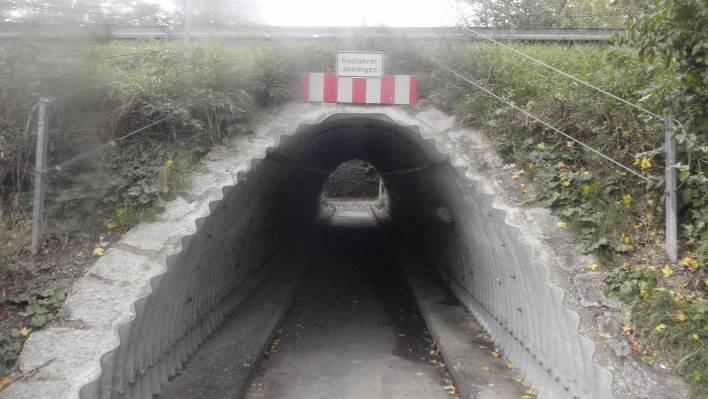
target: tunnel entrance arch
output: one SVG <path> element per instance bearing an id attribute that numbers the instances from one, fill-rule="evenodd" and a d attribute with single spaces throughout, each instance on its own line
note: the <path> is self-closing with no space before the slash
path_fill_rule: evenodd
<path id="1" fill-rule="evenodd" d="M 352 158 L 369 159 L 385 179 L 390 198 L 391 230 L 416 235 L 428 260 L 452 292 L 480 321 L 512 362 L 525 373 L 526 379 L 546 397 L 613 398 L 612 375 L 593 359 L 594 341 L 578 333 L 579 314 L 568 309 L 564 291 L 548 279 L 555 260 L 539 235 L 549 234 L 542 226 L 534 226 L 528 218 L 539 217 L 535 222 L 546 226 L 553 218 L 537 209 L 524 210 L 507 198 L 494 183 L 494 173 L 503 173 L 490 145 L 468 131 L 429 128 L 435 120 L 418 119 L 398 109 L 357 107 L 294 105 L 282 112 L 290 115 L 262 125 L 253 136 L 235 138 L 230 148 L 214 155 L 195 176 L 193 189 L 168 205 L 165 216 L 156 222 L 136 227 L 80 280 L 60 315 L 65 324 L 33 335 L 22 356 L 38 363 L 43 355 L 60 359 L 49 366 L 54 391 L 81 392 L 82 398 L 150 397 L 222 323 L 229 314 L 293 248 L 316 219 L 321 189 L 328 175 L 342 162 Z M 86 320 L 88 328 L 72 327 Z M 64 344 L 72 349 L 58 353 Z M 568 263 L 583 262 L 570 257 Z"/>

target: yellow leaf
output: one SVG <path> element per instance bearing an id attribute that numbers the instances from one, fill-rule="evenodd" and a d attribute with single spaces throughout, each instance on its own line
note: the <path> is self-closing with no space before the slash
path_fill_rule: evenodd
<path id="1" fill-rule="evenodd" d="M 680 311 L 676 314 L 675 315 L 675 319 L 679 322 L 684 322 L 688 320 L 688 316 L 684 313 Z"/>
<path id="2" fill-rule="evenodd" d="M 653 166 L 652 159 L 648 157 L 644 157 L 640 159 L 639 165 L 642 170 L 645 170 L 650 168 Z"/>
<path id="3" fill-rule="evenodd" d="M 104 248 L 100 247 L 101 246 L 96 246 L 93 251 L 93 256 L 103 256 L 105 251 Z"/>
<path id="4" fill-rule="evenodd" d="M 117 224 L 113 222 L 108 222 L 110 223 L 106 223 L 106 228 L 110 230 L 113 230 L 117 228 L 118 226 Z"/>
<path id="5" fill-rule="evenodd" d="M 655 331 L 662 333 L 666 330 L 666 326 L 663 322 L 655 327 Z"/>
<path id="6" fill-rule="evenodd" d="M 507 362 L 506 365 L 508 369 L 513 369 L 513 364 L 511 362 Z"/>
<path id="7" fill-rule="evenodd" d="M 665 277 L 668 278 L 672 277 L 674 273 L 673 269 L 667 264 L 662 268 L 662 272 Z"/>
<path id="8" fill-rule="evenodd" d="M 165 162 L 165 166 L 166 168 L 170 168 L 173 164 L 174 162 L 171 160 L 166 160 Z"/>
<path id="9" fill-rule="evenodd" d="M 584 184 L 582 187 L 582 191 L 584 194 L 588 194 L 591 190 L 591 186 L 587 184 Z"/>
<path id="10" fill-rule="evenodd" d="M 624 206 L 630 206 L 632 202 L 632 196 L 629 194 L 624 194 L 622 198 L 622 202 Z"/>
<path id="11" fill-rule="evenodd" d="M 545 149 L 545 145 L 542 141 L 542 143 L 537 144 L 537 148 L 542 150 Z"/>
<path id="12" fill-rule="evenodd" d="M 631 324 L 627 323 L 625 323 L 622 327 L 623 332 L 626 336 L 627 335 L 633 331 L 633 328 Z"/>
<path id="13" fill-rule="evenodd" d="M 692 269 L 697 270 L 699 267 L 699 263 L 696 259 L 689 256 L 685 256 L 678 264 L 684 267 L 688 267 Z"/>
<path id="14" fill-rule="evenodd" d="M 563 229 L 567 228 L 567 223 L 562 221 L 560 222 L 558 222 L 557 225 L 559 228 Z"/>
<path id="15" fill-rule="evenodd" d="M 0 379 L 0 391 L 4 390 L 7 386 L 9 386 L 11 382 L 9 378 L 7 377 L 3 377 L 5 378 Z"/>
<path id="16" fill-rule="evenodd" d="M 604 332 L 600 333 L 599 334 L 599 335 L 602 339 L 607 340 L 609 340 L 611 337 L 608 333 Z"/>
<path id="17" fill-rule="evenodd" d="M 496 357 L 494 358 L 499 358 L 500 356 L 500 352 L 499 348 L 495 348 L 493 352 L 491 352 L 492 356 Z"/>
<path id="18" fill-rule="evenodd" d="M 20 334 L 22 337 L 26 337 L 30 334 L 32 330 L 31 328 L 23 327 L 24 328 L 20 329 Z"/>
<path id="19" fill-rule="evenodd" d="M 691 339 L 693 339 L 695 341 L 700 341 L 700 337 L 695 333 L 691 334 Z"/>
<path id="20" fill-rule="evenodd" d="M 594 263 L 592 263 L 588 265 L 587 264 L 586 269 L 587 269 L 591 271 L 596 271 L 598 268 L 599 267 L 598 264 Z"/>
<path id="21" fill-rule="evenodd" d="M 488 367 L 484 366 L 480 368 L 483 369 L 481 370 L 488 372 L 489 372 L 492 370 Z"/>
<path id="22" fill-rule="evenodd" d="M 524 193 L 528 193 L 529 191 L 529 189 L 527 188 L 522 188 L 521 192 Z"/>
<path id="23" fill-rule="evenodd" d="M 438 361 L 434 359 L 429 361 L 431 362 L 430 363 L 434 365 L 437 365 L 438 363 Z"/>

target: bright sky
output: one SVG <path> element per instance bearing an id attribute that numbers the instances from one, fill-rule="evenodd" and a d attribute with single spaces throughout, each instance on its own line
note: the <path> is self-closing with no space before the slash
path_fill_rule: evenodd
<path id="1" fill-rule="evenodd" d="M 458 22 L 460 0 L 252 0 L 259 10 L 260 21 L 270 25 L 295 26 L 381 26 L 446 26 L 453 25 Z M 167 8 L 173 8 L 175 3 L 185 0 L 146 0 L 162 4 Z"/>
<path id="2" fill-rule="evenodd" d="M 392 26 L 438 26 L 451 25 L 457 22 L 452 1 L 438 0 L 302 0 L 295 1 L 280 0 L 258 0 L 264 22 L 271 25 L 302 26 L 377 26 L 381 25 Z"/>

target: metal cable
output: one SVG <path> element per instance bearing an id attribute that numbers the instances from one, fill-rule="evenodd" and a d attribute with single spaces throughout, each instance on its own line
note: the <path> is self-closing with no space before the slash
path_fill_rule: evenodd
<path id="1" fill-rule="evenodd" d="M 576 82 L 612 98 L 626 105 L 628 105 L 642 112 L 658 119 L 662 121 L 666 119 L 666 118 L 644 108 L 637 104 L 631 102 L 609 92 L 592 84 L 563 71 L 514 48 L 498 41 L 488 36 L 471 29 L 468 26 L 463 28 L 474 34 L 497 45 L 515 53 L 566 77 Z"/>
<path id="2" fill-rule="evenodd" d="M 97 147 L 89 151 L 85 152 L 59 164 L 44 170 L 43 172 L 47 173 L 51 171 L 58 171 L 62 169 L 62 167 L 86 158 L 100 152 L 109 147 L 115 146 L 119 142 L 146 130 L 147 129 L 173 117 L 179 113 L 176 111 L 158 120 L 140 128 L 107 143 Z"/>
<path id="3" fill-rule="evenodd" d="M 473 85 L 483 92 L 504 103 L 557 133 L 567 138 L 608 161 L 645 181 L 651 180 L 638 172 L 628 167 L 587 144 L 573 137 L 554 126 L 544 121 L 535 115 L 515 105 L 511 102 L 454 70 L 422 53 L 419 52 L 420 55 L 429 61 L 468 83 Z"/>

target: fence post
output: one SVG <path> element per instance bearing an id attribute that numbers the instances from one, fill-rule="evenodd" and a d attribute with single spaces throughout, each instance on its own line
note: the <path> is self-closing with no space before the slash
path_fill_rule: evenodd
<path id="1" fill-rule="evenodd" d="M 676 142 L 674 136 L 676 129 L 675 121 L 669 117 L 665 117 L 665 182 L 666 186 L 665 190 L 666 202 L 666 230 L 665 234 L 666 244 L 666 253 L 672 263 L 678 262 L 678 224 L 677 207 L 678 203 L 677 192 L 676 148 Z"/>
<path id="2" fill-rule="evenodd" d="M 36 255 L 40 245 L 44 223 L 44 205 L 46 184 L 45 180 L 45 176 L 48 136 L 47 133 L 47 106 L 51 100 L 42 96 L 39 101 L 38 119 L 37 126 L 37 139 L 35 160 L 34 183 L 33 212 L 31 254 Z"/>

